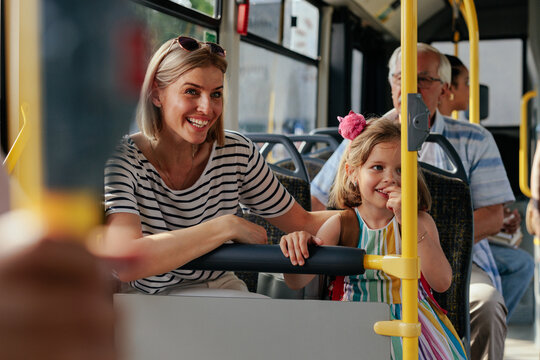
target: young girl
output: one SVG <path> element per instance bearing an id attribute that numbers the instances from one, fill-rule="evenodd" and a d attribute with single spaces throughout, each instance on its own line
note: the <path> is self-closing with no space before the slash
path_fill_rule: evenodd
<path id="1" fill-rule="evenodd" d="M 315 237 L 306 232 L 294 232 L 283 237 L 280 244 L 282 251 L 294 264 L 303 265 L 308 255 L 307 244 L 353 246 L 364 249 L 370 255 L 401 254 L 400 226 L 401 222 L 401 174 L 400 125 L 387 119 L 374 119 L 366 123 L 362 115 L 351 113 L 341 120 L 340 133 L 352 141 L 342 159 L 331 195 L 331 201 L 335 206 L 346 210 L 329 218 L 322 226 Z M 419 359 L 466 359 L 465 351 L 452 325 L 432 296 L 430 288 L 442 293 L 451 285 L 452 270 L 440 246 L 437 229 L 432 217 L 425 212 L 430 208 L 431 198 L 423 179 L 419 176 L 418 189 L 419 196 L 418 229 L 418 253 L 421 259 L 422 278 L 418 290 L 419 318 L 422 328 L 419 344 Z M 360 301 L 383 302 L 390 304 L 391 319 L 401 319 L 400 279 L 376 270 L 367 270 L 361 275 L 339 277 L 332 283 L 332 299 L 344 301 Z M 285 280 L 291 288 L 300 288 L 306 285 L 315 275 L 285 274 Z M 402 359 L 401 338 L 392 337 L 392 359 Z M 356 231 L 354 238 L 343 236 Z M 352 221 L 343 220 L 353 213 Z"/>

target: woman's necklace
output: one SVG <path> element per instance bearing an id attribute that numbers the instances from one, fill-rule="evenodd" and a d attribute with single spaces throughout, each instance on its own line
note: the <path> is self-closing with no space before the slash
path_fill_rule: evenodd
<path id="1" fill-rule="evenodd" d="M 177 184 L 171 177 L 165 167 L 161 164 L 160 158 L 155 149 L 154 143 L 150 140 L 150 145 L 152 152 L 153 156 L 157 162 L 159 175 L 160 175 L 166 184 L 168 186 L 173 189 L 179 189 L 177 190 L 185 189 L 185 185 L 190 178 L 190 174 L 193 168 L 195 160 L 194 160 L 198 150 L 199 146 L 200 145 L 194 144 L 191 145 L 191 162 L 189 167 L 183 179 L 181 184 Z"/>

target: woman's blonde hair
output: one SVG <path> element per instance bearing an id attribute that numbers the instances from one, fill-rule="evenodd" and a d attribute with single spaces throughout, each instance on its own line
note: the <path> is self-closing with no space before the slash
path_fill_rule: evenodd
<path id="1" fill-rule="evenodd" d="M 356 169 L 362 166 L 366 162 L 375 146 L 381 143 L 392 142 L 401 140 L 401 133 L 400 124 L 394 121 L 384 118 L 373 118 L 368 120 L 365 128 L 348 146 L 341 160 L 336 178 L 333 185 L 330 195 L 329 206 L 338 208 L 355 207 L 362 203 L 361 195 L 358 187 L 355 181 L 353 181 L 347 173 L 347 166 L 351 169 Z M 418 206 L 419 210 L 428 211 L 431 206 L 431 197 L 423 176 L 421 172 L 418 172 Z"/>
<path id="2" fill-rule="evenodd" d="M 153 140 L 157 138 L 162 126 L 162 122 L 160 109 L 153 104 L 153 95 L 156 88 L 161 89 L 165 88 L 174 82 L 181 76 L 187 72 L 196 68 L 203 67 L 214 66 L 225 73 L 227 68 L 227 62 L 224 57 L 211 51 L 210 47 L 201 43 L 201 48 L 191 51 L 184 50 L 177 44 L 172 44 L 176 39 L 170 39 L 163 44 L 154 54 L 149 62 L 140 94 L 137 110 L 136 117 L 139 128 L 146 137 Z M 224 127 L 222 113 L 209 131 L 206 141 L 216 141 L 219 146 L 224 145 Z"/>

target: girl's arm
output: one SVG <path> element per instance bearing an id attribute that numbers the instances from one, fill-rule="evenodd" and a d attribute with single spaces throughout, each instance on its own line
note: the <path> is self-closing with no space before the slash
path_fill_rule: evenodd
<path id="1" fill-rule="evenodd" d="M 418 215 L 418 253 L 420 260 L 421 271 L 431 288 L 438 292 L 444 292 L 450 287 L 452 278 L 452 270 L 440 244 L 438 231 L 434 221 L 430 215 L 421 210 Z"/>
<path id="2" fill-rule="evenodd" d="M 146 277 L 165 273 L 181 266 L 192 260 L 201 256 L 218 247 L 230 239 L 238 242 L 256 244 L 264 244 L 267 240 L 266 231 L 262 227 L 234 215 L 225 215 L 188 228 L 164 232 L 143 237 L 140 219 L 138 215 L 129 213 L 115 213 L 107 216 L 107 227 L 105 237 L 105 248 L 102 255 L 117 257 L 136 255 L 137 260 L 116 270 L 120 281 L 131 281 Z"/>
<path id="3" fill-rule="evenodd" d="M 281 249 L 285 256 L 290 258 L 292 264 L 301 266 L 305 264 L 305 259 L 309 258 L 308 244 L 325 245 L 337 245 L 339 241 L 341 222 L 339 214 L 335 214 L 328 219 L 320 228 L 315 237 L 306 231 L 294 232 L 283 236 L 280 242 Z M 288 286 L 292 289 L 300 289 L 307 285 L 315 276 L 310 274 L 284 274 L 284 278 Z"/>

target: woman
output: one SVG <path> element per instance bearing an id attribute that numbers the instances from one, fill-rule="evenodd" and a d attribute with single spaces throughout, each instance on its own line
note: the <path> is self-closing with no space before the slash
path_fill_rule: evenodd
<path id="1" fill-rule="evenodd" d="M 231 273 L 220 271 L 195 271 L 177 270 L 184 264 L 218 247 L 228 241 L 256 244 L 263 244 L 267 241 L 265 229 L 234 215 L 240 203 L 285 232 L 303 229 L 315 233 L 329 214 L 306 212 L 287 192 L 273 175 L 253 144 L 240 134 L 224 130 L 222 117 L 224 76 L 227 66 L 225 50 L 215 43 L 202 43 L 188 37 L 181 36 L 166 42 L 159 48 L 150 61 L 141 91 L 136 118 L 142 132 L 123 138 L 117 153 L 107 164 L 105 171 L 105 203 L 108 228 L 106 240 L 109 245 L 116 245 L 126 251 L 126 246 L 133 247 L 143 258 L 127 267 L 117 270 L 119 279 L 146 293 L 169 293 L 180 286 L 193 285 L 247 291 L 245 284 Z"/>
<path id="2" fill-rule="evenodd" d="M 453 110 L 463 111 L 468 109 L 469 101 L 469 71 L 460 59 L 454 56 L 446 54 L 445 56 L 447 57 L 451 65 L 451 83 L 447 92 L 444 92 L 438 108 L 440 113 L 445 116 L 450 116 Z"/>

